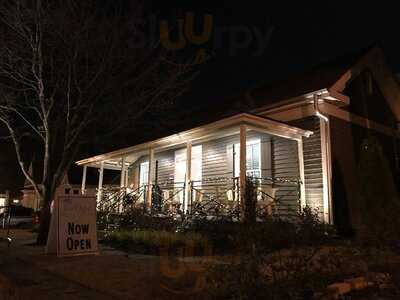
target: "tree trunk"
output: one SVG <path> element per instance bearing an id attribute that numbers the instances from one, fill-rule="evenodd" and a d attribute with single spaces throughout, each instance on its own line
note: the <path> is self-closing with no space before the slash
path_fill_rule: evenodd
<path id="1" fill-rule="evenodd" d="M 50 211 L 53 194 L 53 193 L 46 192 L 43 196 L 42 199 L 42 207 L 40 217 L 40 221 L 39 230 L 37 238 L 37 244 L 40 245 L 46 245 L 50 225 L 51 215 L 51 209 Z"/>

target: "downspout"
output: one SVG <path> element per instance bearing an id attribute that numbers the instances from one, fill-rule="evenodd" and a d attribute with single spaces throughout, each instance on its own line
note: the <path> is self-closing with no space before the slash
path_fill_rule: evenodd
<path id="1" fill-rule="evenodd" d="M 323 122 L 324 126 L 321 126 L 323 130 L 321 133 L 321 143 L 324 142 L 324 146 L 321 150 L 325 152 L 321 154 L 325 156 L 326 160 L 322 162 L 326 164 L 325 166 L 327 179 L 326 182 L 326 191 L 324 188 L 324 197 L 327 197 L 327 217 L 326 214 L 325 207 L 324 210 L 324 221 L 333 224 L 333 209 L 332 205 L 331 184 L 330 185 L 331 177 L 331 160 L 330 145 L 329 141 L 330 137 L 329 130 L 329 117 L 321 112 L 319 106 L 320 95 L 316 94 L 313 95 L 315 115 L 319 118 L 321 122 Z M 324 200 L 324 207 L 326 204 Z"/>
<path id="2" fill-rule="evenodd" d="M 327 123 L 329 123 L 329 118 L 320 111 L 319 106 L 319 100 L 320 96 L 317 94 L 315 94 L 313 95 L 314 99 L 314 105 L 315 115 Z"/>

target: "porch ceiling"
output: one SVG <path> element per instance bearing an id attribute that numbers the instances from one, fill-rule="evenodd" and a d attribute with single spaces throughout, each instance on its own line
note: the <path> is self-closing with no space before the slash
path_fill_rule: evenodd
<path id="1" fill-rule="evenodd" d="M 302 137 L 308 137 L 314 133 L 311 131 L 305 130 L 279 122 L 266 118 L 246 113 L 242 113 L 234 116 L 222 119 L 218 121 L 175 134 L 163 138 L 114 151 L 84 159 L 76 162 L 77 165 L 84 166 L 99 167 L 101 162 L 105 162 L 105 168 L 110 169 L 121 170 L 120 158 L 125 157 L 127 165 L 141 156 L 148 154 L 150 148 L 156 152 L 163 151 L 180 145 L 184 145 L 189 142 L 194 143 L 198 143 L 210 139 L 223 137 L 232 134 L 239 133 L 239 125 L 246 125 L 249 130 L 255 130 L 264 132 L 272 135 L 294 140 L 301 140 Z"/>

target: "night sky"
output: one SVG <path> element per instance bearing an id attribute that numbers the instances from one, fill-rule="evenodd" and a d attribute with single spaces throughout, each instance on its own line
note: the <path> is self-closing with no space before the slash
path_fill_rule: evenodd
<path id="1" fill-rule="evenodd" d="M 283 78 L 293 73 L 300 72 L 321 62 L 346 54 L 358 51 L 375 43 L 382 47 L 389 63 L 395 73 L 400 73 L 400 47 L 397 8 L 386 3 L 364 3 L 342 4 L 337 2 L 315 4 L 302 1 L 297 4 L 289 3 L 280 6 L 272 5 L 266 1 L 218 1 L 196 1 L 195 5 L 187 1 L 158 1 L 146 1 L 146 9 L 159 20 L 169 20 L 172 27 L 177 18 L 183 18 L 186 12 L 193 12 L 196 17 L 196 23 L 201 24 L 204 14 L 212 14 L 214 23 L 213 33 L 218 30 L 225 32 L 215 45 L 213 37 L 207 43 L 195 46 L 190 45 L 177 52 L 183 57 L 190 58 L 201 49 L 211 57 L 207 61 L 199 65 L 199 73 L 190 90 L 180 101 L 181 105 L 177 109 L 187 109 L 200 106 L 205 109 L 212 109 L 213 102 L 242 93 L 248 89 L 269 81 Z M 15 189 L 23 183 L 10 145 L 0 140 L 0 191 L 6 188 Z M 256 38 L 252 37 L 248 46 L 238 49 L 232 46 L 229 34 L 236 30 L 266 33 L 270 30 L 269 42 L 265 50 L 260 53 Z"/>

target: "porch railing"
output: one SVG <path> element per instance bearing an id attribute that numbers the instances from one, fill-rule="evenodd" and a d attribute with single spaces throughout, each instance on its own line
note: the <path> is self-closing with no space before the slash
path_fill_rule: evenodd
<path id="1" fill-rule="evenodd" d="M 122 214 L 130 208 L 142 209 L 144 213 L 151 215 L 166 216 L 177 218 L 206 218 L 211 219 L 226 218 L 232 220 L 240 220 L 241 208 L 239 178 L 223 177 L 211 177 L 198 181 L 190 181 L 188 187 L 185 182 L 166 181 L 151 185 L 152 191 L 151 202 L 147 198 L 149 185 L 144 185 L 134 190 L 123 188 L 102 189 L 101 198 L 97 205 L 100 215 L 107 218 L 111 215 Z M 263 178 L 252 178 L 257 197 L 256 213 L 258 218 L 270 216 L 289 217 L 297 213 L 300 209 L 301 189 L 301 182 L 296 178 L 279 178 L 265 177 Z"/>
<path id="2" fill-rule="evenodd" d="M 257 216 L 276 216 L 291 217 L 297 214 L 301 208 L 301 186 L 302 182 L 298 178 L 266 177 L 261 178 L 253 178 L 253 182 L 257 192 L 257 203 L 256 210 Z"/>
<path id="3" fill-rule="evenodd" d="M 212 178 L 207 178 L 201 181 L 192 181 L 190 189 L 191 193 L 190 198 L 190 205 L 189 214 L 193 216 L 212 218 L 218 218 L 223 217 L 238 220 L 240 217 L 240 201 L 239 178 L 219 177 L 210 177 Z"/>
<path id="4" fill-rule="evenodd" d="M 233 219 L 240 219 L 241 210 L 241 201 L 239 179 L 238 177 L 232 178 L 219 177 L 217 178 L 211 178 L 197 182 L 192 182 L 191 191 L 191 204 L 189 214 L 213 216 L 215 217 L 222 216 L 227 216 Z M 301 188 L 301 181 L 293 178 L 274 178 L 270 177 L 258 178 L 252 177 L 253 186 L 256 190 L 257 203 L 256 204 L 256 213 L 257 217 L 277 216 L 289 217 L 295 214 L 300 210 Z"/>
<path id="5" fill-rule="evenodd" d="M 151 212 L 154 214 L 161 214 L 171 216 L 180 216 L 184 214 L 187 206 L 186 183 L 182 182 L 167 181 L 159 183 L 153 185 L 152 190 Z"/>

